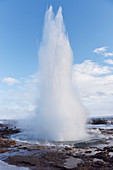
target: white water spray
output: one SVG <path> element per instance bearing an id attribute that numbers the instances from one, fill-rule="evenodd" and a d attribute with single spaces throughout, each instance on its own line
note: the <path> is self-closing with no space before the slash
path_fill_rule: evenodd
<path id="1" fill-rule="evenodd" d="M 63 21 L 62 8 L 60 7 L 56 16 L 54 16 L 51 5 L 47 13 L 46 11 L 44 28 L 43 37 L 39 52 L 40 73 L 41 75 L 41 90 L 39 106 L 37 110 L 36 122 L 37 126 L 37 134 L 38 138 L 46 140 L 68 141 L 77 140 L 83 138 L 85 134 L 85 120 L 86 122 L 85 110 L 75 95 L 72 86 L 72 75 L 71 77 L 72 69 L 72 64 L 73 54 L 69 42 L 68 38 L 65 32 L 65 27 Z"/>

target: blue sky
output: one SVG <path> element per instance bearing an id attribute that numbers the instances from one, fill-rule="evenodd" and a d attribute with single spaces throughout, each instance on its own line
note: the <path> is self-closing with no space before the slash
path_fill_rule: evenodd
<path id="1" fill-rule="evenodd" d="M 0 0 L 0 96 L 0 100 L 1 114 L 6 113 L 8 109 L 11 110 L 11 114 L 16 110 L 20 109 L 20 106 L 23 106 L 21 112 L 25 113 L 29 105 L 30 109 L 29 112 L 33 110 L 34 104 L 33 105 L 34 97 L 32 101 L 29 101 L 30 96 L 33 95 L 34 90 L 33 86 L 37 83 L 36 76 L 37 78 L 38 64 L 38 49 L 39 49 L 42 36 L 43 29 L 44 17 L 46 11 L 51 4 L 56 15 L 59 6 L 61 6 L 63 10 L 64 21 L 74 56 L 74 60 L 73 64 L 74 70 L 77 70 L 73 74 L 81 75 L 82 79 L 77 78 L 78 87 L 80 90 L 80 95 L 83 102 L 88 108 L 90 114 L 97 115 L 101 112 L 105 115 L 112 114 L 113 107 L 112 106 L 113 95 L 112 90 L 113 83 L 112 79 L 113 67 L 113 0 L 93 0 L 95 1 L 87 0 Z M 106 113 L 105 108 L 103 108 L 104 103 L 106 103 Z M 100 88 L 100 82 L 104 81 L 103 82 Z M 94 82 L 97 82 L 94 89 Z M 15 106 L 15 110 L 11 107 L 11 106 Z M 91 91 L 92 92 L 88 91 L 90 86 Z M 94 111 L 90 110 L 94 107 Z M 87 99 L 83 96 L 88 96 Z M 105 85 L 105 80 L 106 82 L 106 88 Z M 106 93 L 104 94 L 105 89 Z M 95 102 L 98 101 L 98 104 Z M 85 77 L 87 74 L 87 78 Z M 9 113 L 10 116 L 10 110 Z"/>

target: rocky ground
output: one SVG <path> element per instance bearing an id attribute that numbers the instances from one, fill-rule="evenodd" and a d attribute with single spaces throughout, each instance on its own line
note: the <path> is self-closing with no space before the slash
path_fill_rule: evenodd
<path id="1" fill-rule="evenodd" d="M 85 142 L 77 143 L 73 145 L 57 146 L 54 145 L 52 146 L 33 144 L 18 142 L 14 140 L 11 140 L 10 136 L 14 134 L 20 132 L 20 130 L 15 127 L 14 127 L 9 124 L 2 124 L 1 122 L 0 127 L 0 160 L 4 161 L 10 164 L 20 166 L 27 167 L 32 170 L 47 170 L 45 169 L 51 170 L 64 169 L 85 170 L 112 170 L 113 168 L 113 142 L 112 144 L 113 136 L 113 129 L 111 128 L 105 129 L 101 128 L 97 128 L 105 138 L 101 138 L 100 140 L 93 139 Z M 91 129 L 95 131 L 97 127 Z"/>

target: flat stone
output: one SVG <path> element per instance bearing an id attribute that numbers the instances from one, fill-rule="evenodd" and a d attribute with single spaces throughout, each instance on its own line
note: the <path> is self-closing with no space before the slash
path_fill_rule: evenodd
<path id="1" fill-rule="evenodd" d="M 75 158 L 71 156 L 68 158 L 67 157 L 65 164 L 64 162 L 64 167 L 68 169 L 74 168 L 77 167 L 78 164 L 82 162 L 82 160 L 78 158 Z"/>

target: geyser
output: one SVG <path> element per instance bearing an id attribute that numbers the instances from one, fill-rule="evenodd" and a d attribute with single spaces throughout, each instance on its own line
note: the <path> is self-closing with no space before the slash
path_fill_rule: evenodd
<path id="1" fill-rule="evenodd" d="M 41 82 L 40 87 L 41 85 L 40 100 L 36 111 L 35 124 L 37 127 L 36 133 L 38 138 L 46 140 L 61 141 L 69 141 L 81 139 L 85 136 L 85 127 L 86 117 L 84 108 L 77 98 L 74 92 L 72 85 L 72 66 L 73 54 L 69 42 L 68 37 L 65 31 L 65 27 L 63 21 L 62 8 L 60 7 L 56 16 L 55 17 L 52 9 L 52 5 L 46 12 L 45 21 L 42 41 L 39 52 L 39 58 L 40 68 Z"/>

